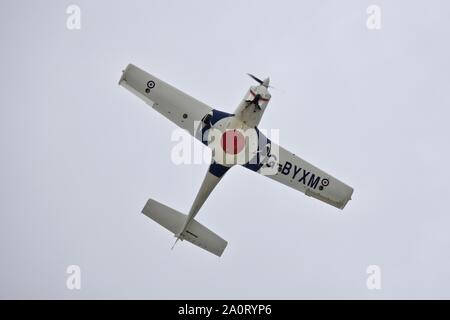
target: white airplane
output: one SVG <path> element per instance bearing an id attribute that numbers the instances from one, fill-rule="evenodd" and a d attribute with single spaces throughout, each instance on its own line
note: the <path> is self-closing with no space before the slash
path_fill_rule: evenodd
<path id="1" fill-rule="evenodd" d="M 231 114 L 214 109 L 173 87 L 165 82 L 129 63 L 118 83 L 135 94 L 154 109 L 212 149 L 212 157 L 210 167 L 187 216 L 150 198 L 141 212 L 173 233 L 176 238 L 175 245 L 178 240 L 186 240 L 220 257 L 227 245 L 226 241 L 194 219 L 196 215 L 214 188 L 229 169 L 238 164 L 331 205 L 343 209 L 351 198 L 353 191 L 351 187 L 328 174 L 271 141 L 260 132 L 257 127 L 270 100 L 269 79 L 261 80 L 249 74 L 259 85 L 250 87 L 235 112 Z"/>

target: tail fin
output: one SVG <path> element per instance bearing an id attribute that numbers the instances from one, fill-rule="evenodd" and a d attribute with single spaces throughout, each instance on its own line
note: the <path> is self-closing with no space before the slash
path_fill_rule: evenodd
<path id="1" fill-rule="evenodd" d="M 171 248 L 171 250 L 173 250 L 175 246 L 180 239 L 180 236 L 176 236 L 175 234 L 176 238 L 176 239 L 174 243 Z"/>
<path id="2" fill-rule="evenodd" d="M 181 240 L 186 240 L 218 256 L 221 256 L 227 245 L 226 241 L 210 230 L 195 220 L 191 221 L 185 231 L 181 234 L 179 234 L 187 218 L 187 216 L 150 198 L 142 211 L 142 213 L 158 223 L 173 233 Z"/>

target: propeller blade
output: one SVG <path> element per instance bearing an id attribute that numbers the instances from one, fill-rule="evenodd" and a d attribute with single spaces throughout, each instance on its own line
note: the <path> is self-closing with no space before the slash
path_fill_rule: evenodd
<path id="1" fill-rule="evenodd" d="M 264 84 L 262 83 L 264 82 L 255 76 L 249 73 L 246 74 L 249 76 L 260 84 Z"/>

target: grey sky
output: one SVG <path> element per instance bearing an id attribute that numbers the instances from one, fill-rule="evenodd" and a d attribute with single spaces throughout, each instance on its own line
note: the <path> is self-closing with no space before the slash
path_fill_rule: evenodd
<path id="1" fill-rule="evenodd" d="M 0 298 L 374 298 L 450 298 L 449 172 L 450 60 L 450 5 L 448 1 L 204 1 L 74 1 L 81 9 L 81 30 L 69 31 L 66 27 L 68 1 L 1 1 L 0 8 L 1 69 L 0 148 Z M 260 127 L 280 129 L 280 144 L 355 188 L 353 198 L 343 212 L 240 167 L 230 170 L 198 214 L 198 220 L 230 242 L 221 259 L 185 242 L 170 251 L 174 239 L 166 230 L 139 213 L 149 197 L 187 213 L 207 169 L 207 164 L 175 166 L 170 160 L 171 134 L 175 126 L 117 84 L 123 68 L 131 62 L 217 109 L 232 112 L 252 82 L 244 73 L 251 72 L 261 77 L 269 76 L 276 89 Z M 66 288 L 66 266 L 73 264 L 81 266 L 82 290 L 73 292 Z M 379 264 L 382 271 L 382 290 L 373 291 L 366 289 L 366 267 Z M 366 8 L 373 3 L 381 7 L 382 30 L 368 30 Z"/>

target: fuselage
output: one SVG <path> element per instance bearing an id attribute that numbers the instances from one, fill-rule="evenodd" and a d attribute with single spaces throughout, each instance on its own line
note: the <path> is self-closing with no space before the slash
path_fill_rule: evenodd
<path id="1" fill-rule="evenodd" d="M 271 96 L 266 86 L 262 85 L 257 86 L 252 86 L 247 92 L 241 102 L 238 106 L 234 113 L 236 118 L 242 122 L 246 127 L 253 128 L 257 127 L 260 122 L 266 108 L 270 100 Z"/>
<path id="2" fill-rule="evenodd" d="M 202 120 L 202 142 L 213 150 L 212 155 L 215 162 L 226 167 L 230 167 L 236 164 L 244 165 L 250 162 L 267 145 L 267 141 L 261 141 L 258 128 L 257 127 L 270 100 L 271 96 L 265 85 L 251 86 L 239 104 L 234 114 L 229 114 L 215 109 Z"/>

